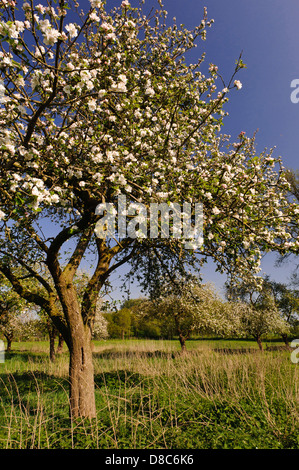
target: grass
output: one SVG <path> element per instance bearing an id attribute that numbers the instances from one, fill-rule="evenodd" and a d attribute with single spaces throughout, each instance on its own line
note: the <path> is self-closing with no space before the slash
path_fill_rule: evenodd
<path id="1" fill-rule="evenodd" d="M 48 360 L 48 343 L 15 343 L 13 352 L 6 355 L 4 364 L 0 364 L 0 448 L 42 449 L 51 448 L 72 449 L 76 448 L 119 449 L 212 449 L 227 448 L 295 449 L 299 449 L 298 365 L 290 362 L 290 353 L 286 351 L 265 351 L 260 354 L 254 342 L 213 340 L 189 341 L 186 355 L 180 354 L 178 341 L 111 340 L 104 342 L 95 342 L 94 353 L 97 417 L 92 423 L 82 420 L 70 421 L 68 414 L 68 355 L 65 350 L 54 364 Z M 227 354 L 228 349 L 236 354 Z"/>

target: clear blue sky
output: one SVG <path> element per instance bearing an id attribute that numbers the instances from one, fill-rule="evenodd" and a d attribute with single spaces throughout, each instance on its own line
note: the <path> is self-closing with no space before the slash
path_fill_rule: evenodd
<path id="1" fill-rule="evenodd" d="M 292 80 L 299 77 L 299 2 L 290 0 L 204 0 L 165 0 L 164 4 L 169 13 L 169 19 L 176 15 L 178 23 L 183 23 L 188 27 L 194 26 L 200 22 L 204 5 L 208 10 L 208 16 L 216 21 L 208 31 L 207 40 L 202 43 L 202 50 L 206 51 L 206 61 L 215 63 L 224 77 L 229 78 L 234 68 L 234 62 L 243 50 L 243 59 L 248 68 L 240 72 L 238 77 L 243 84 L 242 90 L 231 93 L 228 109 L 230 117 L 226 119 L 224 130 L 236 137 L 243 129 L 249 136 L 258 128 L 257 141 L 260 149 L 276 146 L 276 155 L 281 155 L 286 166 L 298 168 L 299 137 L 299 106 L 292 103 L 290 99 L 291 90 L 290 85 Z M 192 54 L 195 58 L 202 51 L 200 46 Z"/>
<path id="2" fill-rule="evenodd" d="M 243 89 L 232 91 L 227 109 L 230 115 L 224 121 L 224 132 L 232 135 L 232 139 L 236 139 L 241 130 L 250 136 L 258 129 L 257 140 L 258 149 L 277 147 L 273 155 L 282 157 L 285 166 L 298 169 L 299 143 L 299 104 L 292 104 L 290 97 L 292 90 L 290 86 L 292 80 L 299 77 L 299 1 L 293 0 L 164 0 L 164 6 L 168 13 L 169 22 L 175 15 L 178 25 L 182 23 L 190 29 L 200 23 L 204 6 L 208 8 L 208 17 L 215 20 L 213 27 L 208 29 L 207 40 L 203 42 L 187 57 L 191 62 L 195 62 L 202 52 L 206 51 L 206 61 L 215 63 L 224 78 L 229 79 L 234 69 L 235 61 L 243 50 L 243 60 L 248 67 L 240 71 L 238 78 L 243 83 Z M 276 280 L 286 281 L 292 268 L 292 263 L 280 268 L 274 268 L 275 255 L 267 255 L 262 265 L 263 271 Z M 213 281 L 220 290 L 225 278 L 215 273 L 211 262 L 204 270 L 204 281 Z M 144 6 L 155 4 L 154 0 L 148 0 Z M 137 5 L 136 1 L 132 0 L 132 5 Z M 132 294 L 139 292 L 133 289 Z"/>

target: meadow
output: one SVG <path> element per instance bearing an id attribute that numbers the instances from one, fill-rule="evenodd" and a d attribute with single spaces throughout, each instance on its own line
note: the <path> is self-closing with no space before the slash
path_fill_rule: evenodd
<path id="1" fill-rule="evenodd" d="M 289 351 L 259 351 L 255 342 L 248 341 L 206 340 L 188 341 L 188 352 L 181 354 L 178 341 L 128 340 L 110 340 L 94 343 L 94 355 L 97 413 L 97 418 L 92 422 L 81 419 L 70 421 L 68 407 L 68 354 L 66 349 L 57 357 L 55 363 L 49 362 L 48 342 L 33 342 L 13 343 L 13 352 L 5 354 L 5 362 L 0 365 L 0 449 L 278 449 L 299 449 L 299 399 L 298 364 L 291 363 Z"/>

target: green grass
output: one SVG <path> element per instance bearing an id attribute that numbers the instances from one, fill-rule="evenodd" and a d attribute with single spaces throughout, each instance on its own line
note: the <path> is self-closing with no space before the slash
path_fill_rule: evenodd
<path id="1" fill-rule="evenodd" d="M 48 343 L 14 343 L 12 352 L 6 355 L 4 364 L 0 364 L 0 448 L 27 448 L 170 449 L 210 449 L 229 448 L 299 449 L 298 432 L 299 413 L 298 400 L 298 365 L 291 363 L 289 351 L 269 351 L 259 352 L 255 343 L 250 341 L 207 340 L 189 341 L 187 354 L 181 355 L 177 341 L 114 340 L 103 342 L 95 342 L 94 353 L 97 417 L 92 423 L 85 420 L 70 421 L 68 411 L 68 354 L 66 350 L 59 356 L 53 365 L 48 359 Z"/>

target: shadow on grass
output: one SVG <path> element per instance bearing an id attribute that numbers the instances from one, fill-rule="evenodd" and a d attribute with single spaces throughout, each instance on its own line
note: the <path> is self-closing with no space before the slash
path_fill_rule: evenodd
<path id="1" fill-rule="evenodd" d="M 60 391 L 61 392 L 65 393 L 65 390 L 68 390 L 68 383 L 67 379 L 49 374 L 42 371 L 36 370 L 37 371 L 14 372 L 13 374 L 9 373 L 4 373 L 0 374 L 0 394 L 2 402 L 8 401 L 11 403 L 17 403 L 30 395 L 35 395 L 54 394 Z"/>
<path id="2" fill-rule="evenodd" d="M 97 388 L 105 388 L 109 389 L 111 388 L 115 388 L 119 389 L 120 386 L 126 385 L 126 387 L 133 387 L 138 386 L 146 381 L 146 376 L 126 370 L 116 370 L 118 371 L 105 372 L 95 375 L 95 384 Z"/>
<path id="3" fill-rule="evenodd" d="M 25 397 L 33 393 L 41 394 L 50 393 L 54 394 L 60 391 L 68 392 L 69 382 L 67 378 L 59 377 L 37 370 L 33 371 L 19 372 L 0 374 L 0 394 L 2 401 L 5 397 L 11 399 L 12 396 L 17 402 L 20 397 Z M 138 385 L 145 380 L 145 376 L 141 374 L 132 372 L 124 369 L 125 370 L 120 370 L 95 374 L 94 378 L 95 382 L 96 388 L 112 388 L 119 387 L 124 384 L 131 386 L 129 387 Z"/>
<path id="4" fill-rule="evenodd" d="M 256 353 L 260 352 L 258 348 L 213 348 L 213 351 L 222 354 L 241 354 Z"/>
<path id="5" fill-rule="evenodd" d="M 173 359 L 181 355 L 181 351 L 173 352 L 167 352 L 159 350 L 153 351 L 122 351 L 108 349 L 100 352 L 94 352 L 92 357 L 99 359 L 104 359 L 127 358 L 134 358 L 138 357 L 150 359 L 151 358 Z"/>
<path id="6" fill-rule="evenodd" d="M 13 350 L 9 352 L 5 351 L 5 360 L 18 361 L 26 363 L 31 362 L 40 362 L 41 358 L 45 358 L 45 357 L 49 356 L 49 354 L 45 352 L 33 352 L 29 350 L 24 350 L 20 351 L 16 350 Z"/>
<path id="7" fill-rule="evenodd" d="M 268 344 L 267 343 L 262 352 L 259 348 L 247 348 L 243 347 L 239 348 L 213 348 L 213 351 L 218 353 L 225 354 L 242 354 L 261 353 L 273 351 L 277 352 L 283 352 L 288 351 L 288 352 L 292 350 L 293 349 L 288 346 L 284 345 L 278 345 L 268 346 Z"/>

